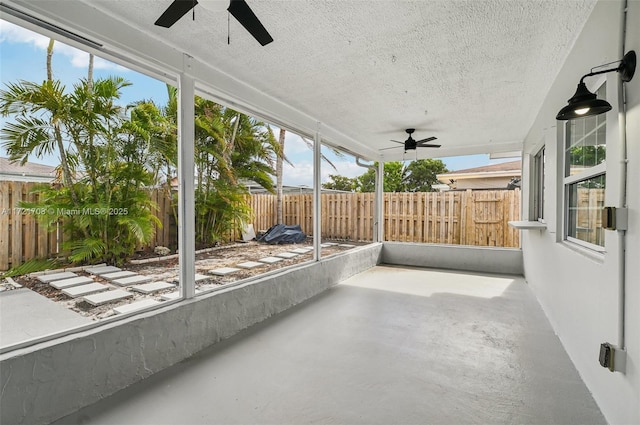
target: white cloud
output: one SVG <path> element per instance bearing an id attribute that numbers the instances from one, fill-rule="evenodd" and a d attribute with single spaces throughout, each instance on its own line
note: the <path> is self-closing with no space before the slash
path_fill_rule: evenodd
<path id="1" fill-rule="evenodd" d="M 327 172 L 327 178 L 329 174 L 335 174 L 344 176 L 352 178 L 364 174 L 368 169 L 361 167 L 356 164 L 354 159 L 350 160 L 342 161 L 332 161 L 336 167 L 337 171 L 328 165 L 323 165 L 323 172 L 326 168 Z"/>
<path id="2" fill-rule="evenodd" d="M 25 43 L 32 44 L 41 49 L 46 49 L 48 44 L 49 39 L 45 37 L 19 26 L 18 26 L 6 21 L 0 20 L 0 43 L 6 42 L 15 43 Z"/>
<path id="3" fill-rule="evenodd" d="M 307 186 L 311 187 L 313 184 L 313 164 L 310 162 L 297 162 L 294 167 L 286 163 L 283 165 L 283 182 L 285 185 L 296 186 Z"/>
<path id="4" fill-rule="evenodd" d="M 6 21 L 0 20 L 0 43 L 20 43 L 32 45 L 39 49 L 46 51 L 49 43 L 49 38 L 41 35 L 19 26 Z M 85 52 L 58 41 L 55 42 L 54 49 L 54 55 L 59 54 L 67 57 L 73 67 L 82 68 L 87 68 L 89 61 L 89 54 Z M 128 69 L 99 57 L 95 57 L 94 64 L 94 69 L 112 69 L 120 71 L 126 71 Z"/>
<path id="5" fill-rule="evenodd" d="M 285 163 L 283 169 L 283 182 L 285 185 L 298 186 L 307 186 L 312 187 L 313 183 L 313 163 L 310 161 L 295 162 L 294 167 Z M 344 160 L 342 161 L 335 161 L 333 165 L 336 165 L 337 171 L 327 164 L 323 162 L 321 168 L 321 182 L 324 183 L 329 180 L 329 175 L 340 175 L 348 177 L 356 177 L 366 172 L 366 169 L 360 167 L 351 160 Z"/>
<path id="6" fill-rule="evenodd" d="M 308 146 L 301 137 L 295 134 L 288 132 L 285 135 L 285 154 L 289 157 L 301 154 L 308 154 L 313 152 L 313 148 Z M 278 133 L 276 133 L 276 137 L 278 137 Z"/>

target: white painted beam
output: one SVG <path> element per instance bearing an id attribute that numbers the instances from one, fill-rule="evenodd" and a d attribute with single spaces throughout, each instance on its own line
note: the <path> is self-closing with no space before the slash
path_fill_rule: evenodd
<path id="1" fill-rule="evenodd" d="M 322 139 L 320 133 L 320 124 L 318 123 L 318 129 L 315 134 L 313 150 L 313 168 L 314 172 L 313 197 L 313 231 L 314 237 L 313 241 L 314 247 L 314 260 L 319 261 L 321 257 L 321 220 L 321 155 L 321 151 Z"/>
<path id="2" fill-rule="evenodd" d="M 376 238 L 374 242 L 384 242 L 384 223 L 385 219 L 384 210 L 384 163 L 381 159 L 378 163 L 378 167 L 376 175 L 376 193 L 375 198 L 376 206 L 375 204 L 376 216 Z"/>
<path id="3" fill-rule="evenodd" d="M 181 297 L 192 298 L 195 294 L 195 208 L 194 161 L 195 151 L 194 147 L 195 127 L 194 118 L 195 114 L 194 91 L 194 79 L 184 72 L 179 75 L 178 124 L 178 168 L 179 180 L 178 203 L 178 226 L 179 262 L 180 266 L 179 277 Z M 191 59 L 188 55 L 184 55 L 184 70 L 189 72 Z"/>

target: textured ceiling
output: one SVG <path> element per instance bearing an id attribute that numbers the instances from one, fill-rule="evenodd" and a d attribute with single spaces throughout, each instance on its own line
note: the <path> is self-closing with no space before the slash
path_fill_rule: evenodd
<path id="1" fill-rule="evenodd" d="M 329 140 L 371 159 L 371 152 L 385 154 L 385 159 L 403 158 L 403 149 L 378 151 L 393 144 L 388 139 L 405 140 L 404 128 L 416 127 L 415 140 L 436 135 L 442 149 L 418 149 L 419 158 L 470 153 L 510 151 L 519 149 L 551 84 L 594 6 L 594 1 L 482 0 L 396 1 L 246 0 L 276 41 L 262 48 L 232 17 L 230 21 L 230 44 L 227 44 L 227 15 L 224 2 L 219 12 L 196 5 L 194 22 L 190 12 L 169 29 L 152 25 L 172 0 L 80 0 L 98 13 L 104 13 L 141 32 L 169 50 L 187 53 L 199 61 L 225 73 L 278 101 L 336 130 L 346 140 Z M 406 158 L 415 158 L 415 152 L 410 152 Z"/>

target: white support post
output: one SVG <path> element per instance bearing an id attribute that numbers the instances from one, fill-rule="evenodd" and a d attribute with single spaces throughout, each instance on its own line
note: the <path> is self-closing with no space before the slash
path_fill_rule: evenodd
<path id="1" fill-rule="evenodd" d="M 313 198 L 313 233 L 314 255 L 314 260 L 319 261 L 321 257 L 321 193 L 321 147 L 320 124 L 318 122 L 318 130 L 315 135 L 314 142 L 314 156 L 313 167 L 314 173 Z"/>
<path id="2" fill-rule="evenodd" d="M 376 239 L 374 242 L 384 242 L 384 224 L 385 220 L 384 211 L 384 162 L 379 160 L 376 176 L 376 193 L 375 198 L 376 202 L 375 215 L 377 221 L 376 226 L 377 226 Z"/>
<path id="3" fill-rule="evenodd" d="M 179 75 L 178 94 L 178 180 L 179 184 L 178 199 L 178 232 L 180 293 L 183 298 L 192 298 L 195 294 L 195 223 L 194 158 L 195 152 L 194 148 L 195 126 L 194 122 L 195 110 L 195 96 L 194 79 L 183 72 Z M 184 55 L 185 71 L 189 69 L 190 56 Z"/>

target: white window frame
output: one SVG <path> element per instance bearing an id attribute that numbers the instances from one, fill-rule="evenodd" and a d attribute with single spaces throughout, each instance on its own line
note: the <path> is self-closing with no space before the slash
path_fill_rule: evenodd
<path id="1" fill-rule="evenodd" d="M 531 218 L 542 223 L 546 223 L 544 216 L 544 201 L 545 179 L 546 145 L 543 145 L 533 157 L 532 164 L 531 180 L 532 184 L 531 191 Z"/>
<path id="2" fill-rule="evenodd" d="M 565 242 L 568 242 L 599 253 L 603 253 L 607 250 L 602 246 L 569 236 L 569 221 L 570 213 L 569 208 L 570 186 L 576 183 L 604 175 L 606 180 L 607 174 L 606 161 L 575 174 L 567 176 L 567 170 L 569 166 L 569 159 L 567 153 L 567 145 L 569 142 L 569 132 L 571 121 L 566 121 L 563 133 L 562 154 L 563 163 L 562 168 L 563 202 L 563 238 Z M 604 76 L 593 82 L 593 86 L 588 88 L 594 93 L 598 91 L 604 85 L 606 85 L 606 79 Z"/>

